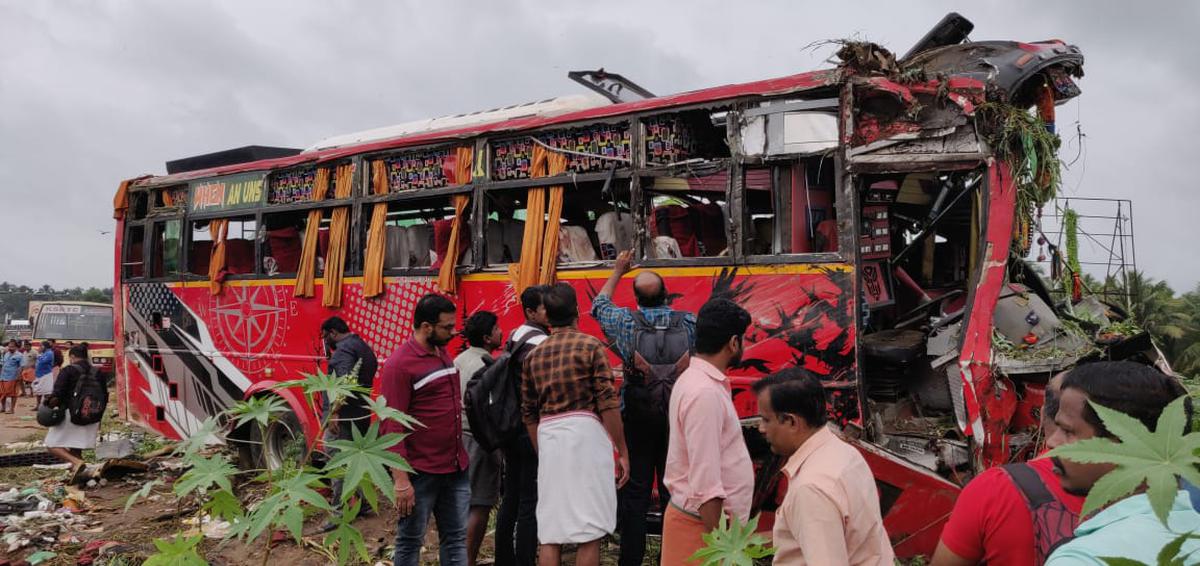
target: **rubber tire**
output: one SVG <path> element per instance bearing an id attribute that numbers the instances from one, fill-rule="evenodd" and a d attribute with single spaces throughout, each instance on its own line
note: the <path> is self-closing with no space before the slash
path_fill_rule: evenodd
<path id="1" fill-rule="evenodd" d="M 263 470 L 262 434 L 257 424 L 251 423 L 240 428 L 232 442 L 237 450 L 238 467 L 243 470 Z"/>
<path id="2" fill-rule="evenodd" d="M 294 450 L 298 452 L 290 455 L 294 462 L 299 464 L 307 442 L 305 433 L 298 416 L 290 410 L 281 414 L 267 426 L 262 443 L 253 445 L 261 448 L 261 461 L 264 468 L 273 471 L 281 468 L 289 450 Z"/>

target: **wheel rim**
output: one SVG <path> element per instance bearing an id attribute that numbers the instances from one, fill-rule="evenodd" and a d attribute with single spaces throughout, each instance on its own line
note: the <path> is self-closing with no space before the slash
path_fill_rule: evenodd
<path id="1" fill-rule="evenodd" d="M 273 422 L 268 426 L 264 440 L 264 457 L 267 468 L 271 470 L 277 470 L 284 467 L 285 463 L 297 464 L 302 457 L 305 446 L 303 433 L 299 429 L 299 423 L 293 419 L 285 417 Z"/>

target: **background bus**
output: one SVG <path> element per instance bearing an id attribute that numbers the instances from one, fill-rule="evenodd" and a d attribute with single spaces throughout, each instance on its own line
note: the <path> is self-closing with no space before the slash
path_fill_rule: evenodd
<path id="1" fill-rule="evenodd" d="M 103 372 L 108 373 L 113 371 L 114 345 L 113 305 L 108 304 L 78 301 L 43 301 L 37 311 L 33 327 L 33 339 L 35 343 L 51 339 L 56 340 L 59 348 L 66 350 L 68 342 L 80 343 L 87 342 L 90 347 L 91 362 Z"/>

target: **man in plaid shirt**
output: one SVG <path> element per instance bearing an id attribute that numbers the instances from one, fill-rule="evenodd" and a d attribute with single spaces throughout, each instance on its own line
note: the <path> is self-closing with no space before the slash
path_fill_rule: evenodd
<path id="1" fill-rule="evenodd" d="M 599 541 L 616 528 L 617 490 L 628 478 L 629 463 L 617 398 L 604 344 L 594 337 L 579 330 L 576 292 L 570 285 L 559 283 L 549 289 L 542 298 L 552 334 L 525 357 L 522 381 L 522 416 L 538 454 L 538 494 L 536 514 L 541 564 L 559 564 L 562 544 L 579 544 L 575 563 L 583 566 L 599 566 Z M 618 453 L 619 476 L 614 472 L 613 447 Z"/>
<path id="2" fill-rule="evenodd" d="M 621 403 L 630 454 L 631 479 L 621 493 L 622 500 L 620 521 L 622 534 L 619 566 L 641 566 L 645 554 L 646 516 L 649 507 L 654 477 L 659 478 L 659 492 L 662 502 L 669 498 L 666 487 L 662 482 L 665 472 L 669 433 L 667 414 L 649 415 L 642 411 L 631 411 L 627 403 Z M 594 300 L 591 312 L 608 338 L 614 345 L 626 368 L 633 367 L 634 344 L 637 324 L 633 310 L 615 305 L 612 298 L 619 282 L 631 269 L 632 252 L 624 251 L 618 255 L 612 273 Z M 631 286 L 639 311 L 650 324 L 667 325 L 675 311 L 667 304 L 667 291 L 664 280 L 654 271 L 644 270 L 636 275 Z M 695 343 L 695 315 L 689 312 L 683 314 L 683 325 L 687 332 L 689 345 Z M 622 391 L 624 400 L 625 382 Z"/>

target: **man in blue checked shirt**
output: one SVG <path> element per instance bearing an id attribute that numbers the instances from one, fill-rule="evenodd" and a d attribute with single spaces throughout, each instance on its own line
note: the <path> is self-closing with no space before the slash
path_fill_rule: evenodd
<path id="1" fill-rule="evenodd" d="M 646 518 L 654 478 L 659 477 L 659 496 L 661 501 L 668 501 L 667 490 L 661 482 L 665 468 L 669 431 L 665 408 L 649 408 L 631 399 L 626 390 L 631 386 L 628 379 L 637 347 L 636 342 L 640 318 L 650 325 L 664 328 L 676 323 L 682 326 L 686 334 L 686 348 L 689 352 L 694 344 L 695 313 L 674 311 L 667 303 L 668 295 L 664 280 L 657 273 L 647 270 L 640 271 L 634 278 L 632 288 L 638 311 L 615 305 L 612 297 L 621 279 L 632 268 L 632 251 L 622 251 L 615 260 L 614 270 L 593 301 L 591 312 L 623 361 L 622 412 L 630 461 L 630 480 L 622 490 L 618 527 L 622 531 L 619 566 L 638 566 L 642 564 L 645 552 Z"/>

